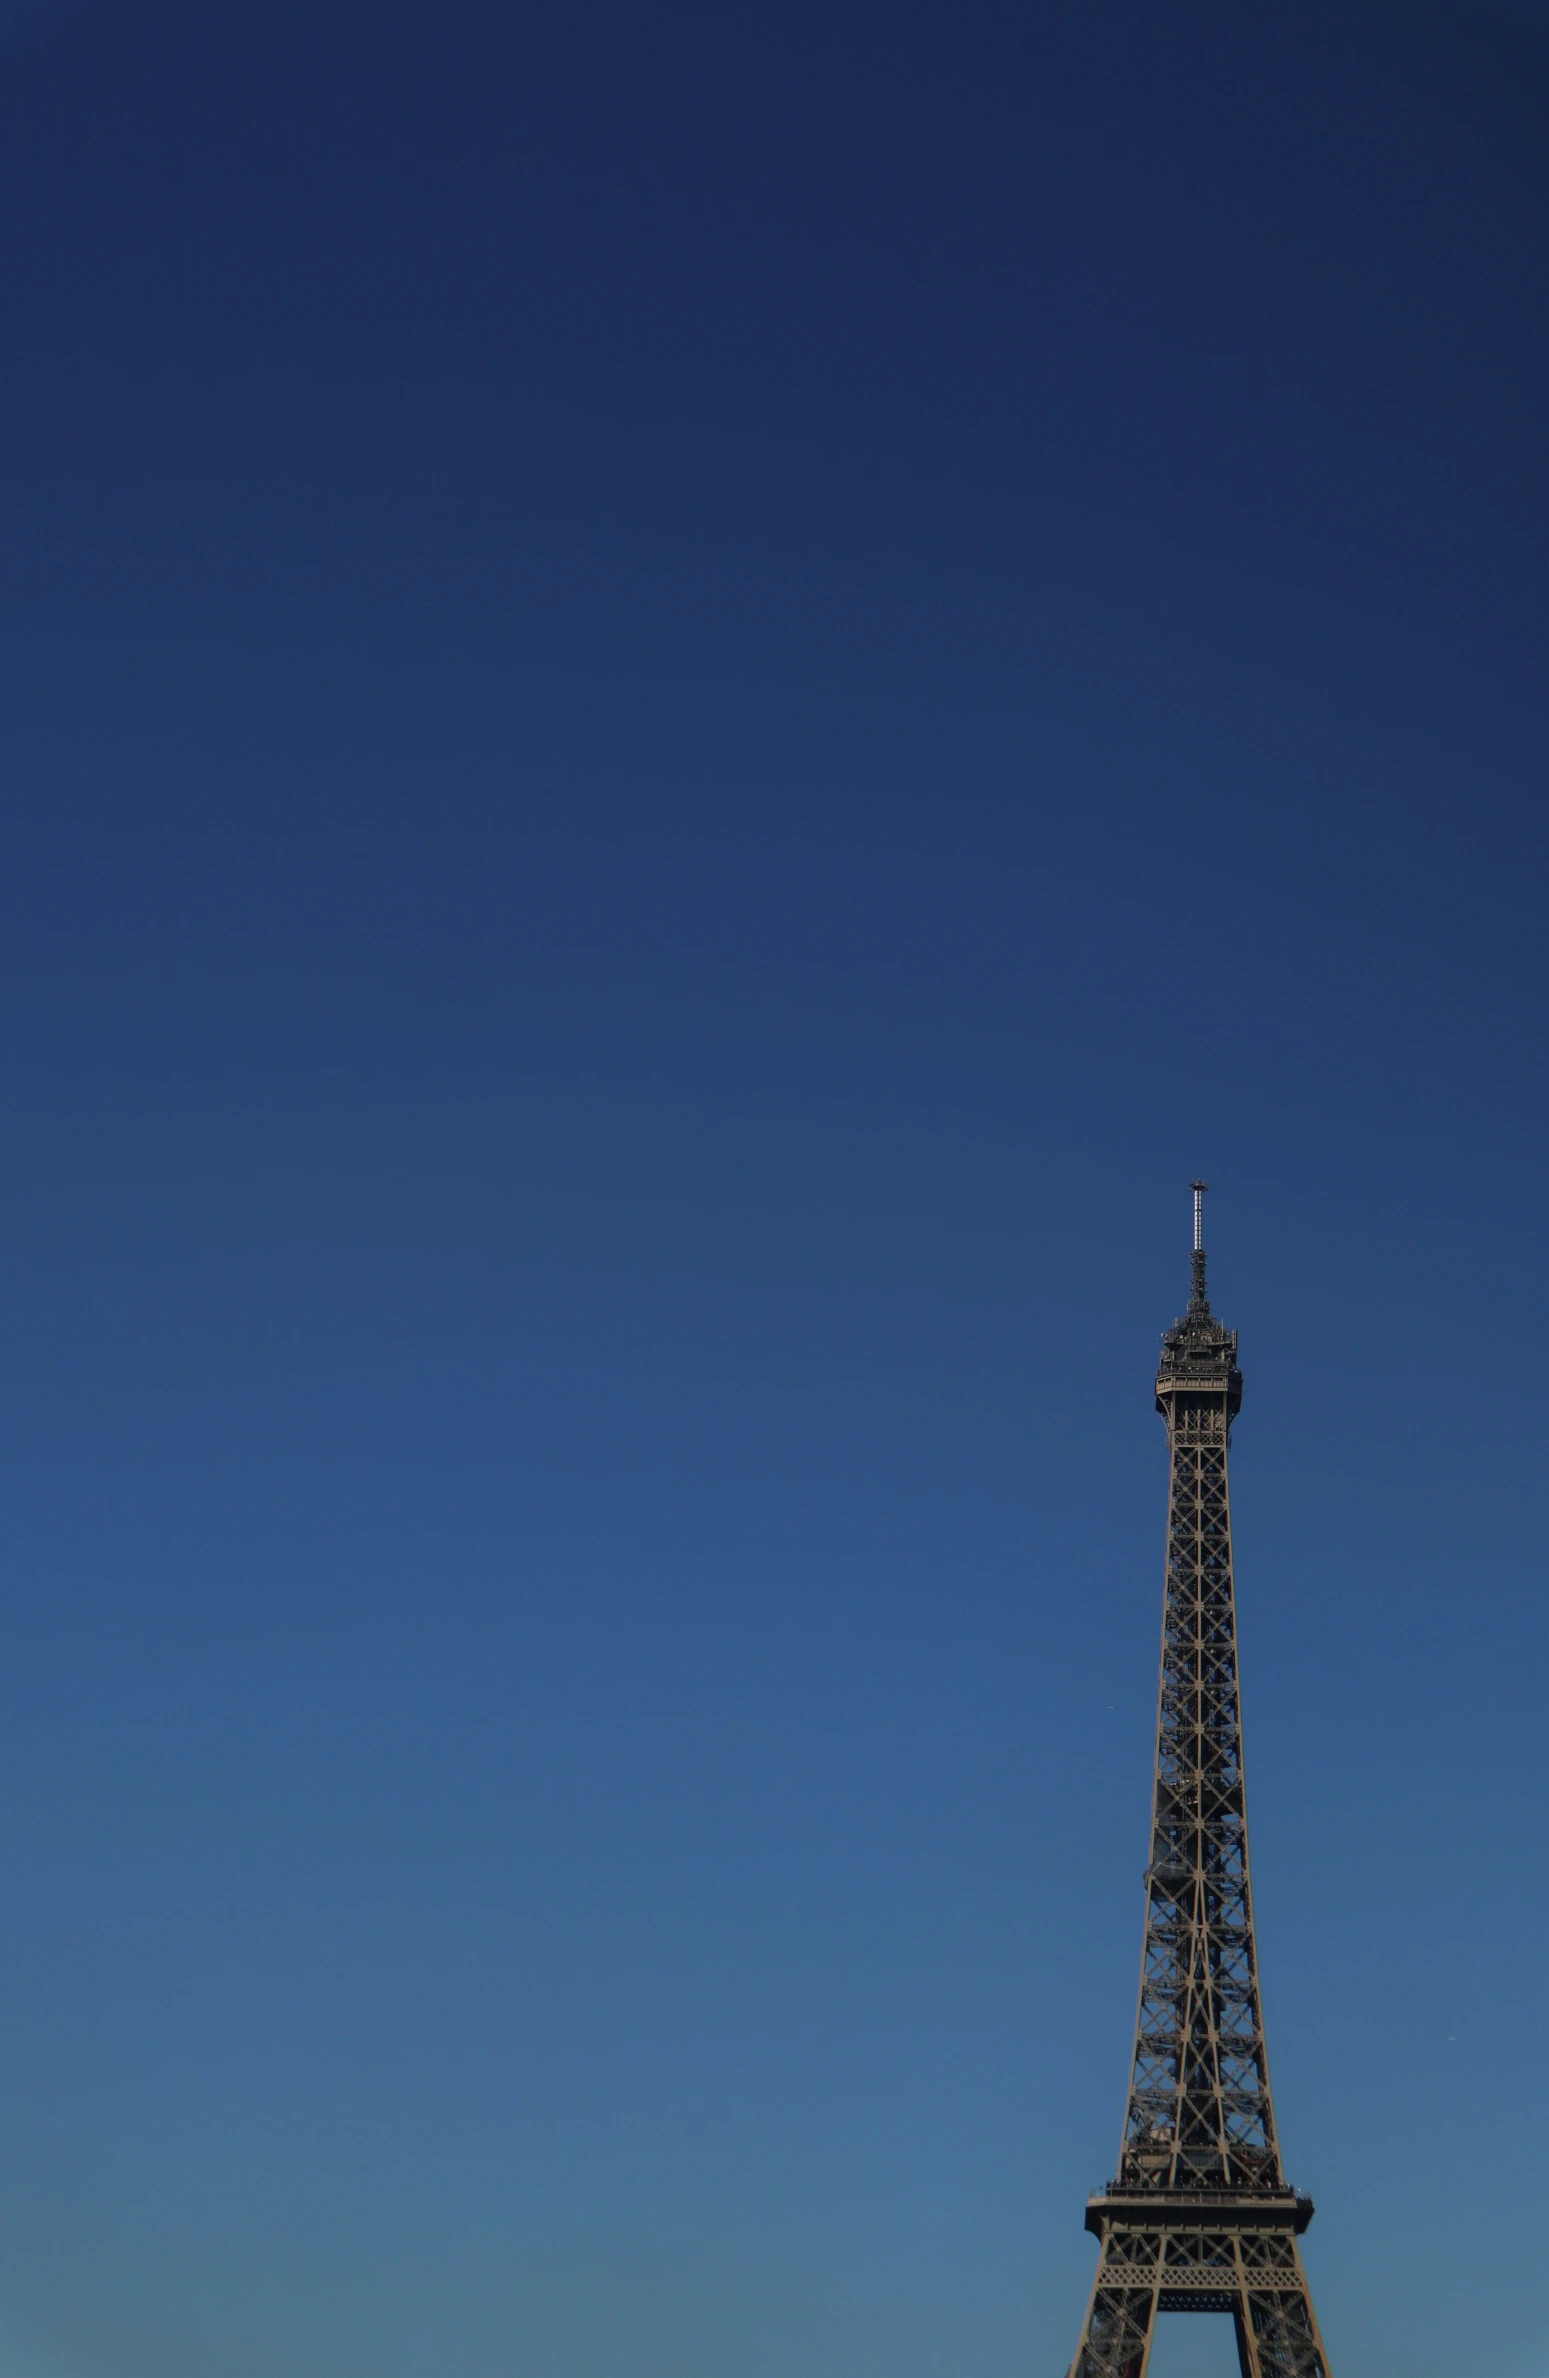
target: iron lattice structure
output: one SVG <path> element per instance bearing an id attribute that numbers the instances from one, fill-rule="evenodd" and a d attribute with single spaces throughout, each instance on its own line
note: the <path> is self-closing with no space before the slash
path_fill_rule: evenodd
<path id="1" fill-rule="evenodd" d="M 1329 2378 L 1297 2242 L 1313 2216 L 1311 2200 L 1286 2186 L 1279 2161 L 1259 1997 L 1249 1875 L 1227 1464 L 1229 1434 L 1242 1400 L 1236 1336 L 1210 1313 L 1202 1224 L 1204 1183 L 1194 1183 L 1193 1287 L 1186 1315 L 1164 1334 L 1155 1401 L 1167 1427 L 1170 1479 L 1151 1852 L 1132 2079 L 1117 2179 L 1087 2205 L 1086 2226 L 1101 2242 L 1093 2293 L 1069 2378 L 1143 2378 L 1158 2312 L 1215 2311 L 1233 2315 L 1242 2378 Z"/>

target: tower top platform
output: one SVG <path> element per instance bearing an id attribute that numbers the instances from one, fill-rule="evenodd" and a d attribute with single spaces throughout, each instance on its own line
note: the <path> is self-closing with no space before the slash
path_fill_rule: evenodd
<path id="1" fill-rule="evenodd" d="M 1156 1386 L 1157 1410 L 1168 1418 L 1180 1397 L 1225 1398 L 1227 1423 L 1236 1417 L 1242 1402 L 1242 1375 L 1237 1363 L 1237 1332 L 1227 1329 L 1211 1311 L 1207 1285 L 1207 1260 L 1203 1237 L 1203 1199 L 1208 1184 L 1196 1179 L 1191 1185 L 1193 1196 L 1193 1244 L 1191 1262 L 1191 1293 L 1186 1313 L 1164 1333 Z"/>

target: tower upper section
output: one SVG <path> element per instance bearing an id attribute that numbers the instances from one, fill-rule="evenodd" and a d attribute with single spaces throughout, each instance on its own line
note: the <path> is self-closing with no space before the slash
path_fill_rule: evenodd
<path id="1" fill-rule="evenodd" d="M 1228 1329 L 1210 1312 L 1203 1233 L 1203 1200 L 1208 1184 L 1197 1180 L 1192 1184 L 1194 1212 L 1191 1295 L 1186 1313 L 1164 1333 L 1156 1386 L 1156 1407 L 1171 1426 L 1181 1413 L 1206 1409 L 1223 1410 L 1228 1429 L 1241 1407 L 1243 1378 L 1237 1363 L 1237 1332 Z"/>

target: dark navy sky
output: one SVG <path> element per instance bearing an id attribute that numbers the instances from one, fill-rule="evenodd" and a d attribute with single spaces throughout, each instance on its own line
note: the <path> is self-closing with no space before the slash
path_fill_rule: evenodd
<path id="1" fill-rule="evenodd" d="M 1139 1940 L 1165 1491 L 1154 1347 L 1187 1291 L 1188 1177 L 1209 1176 L 1212 1283 L 1248 1378 L 1233 1477 L 1265 2000 L 1288 2168 L 1320 2204 L 1307 2255 L 1336 2370 L 1369 2378 L 1543 2378 L 1545 1379 L 1549 12 L 1480 6 L 947 7 L 128 5 L 0 11 L 0 1102 L 1 2378 L 1013 2378 L 1066 2366 L 1091 2274 L 1080 2206 L 1115 2161 Z M 1219 2378 L 1221 2323 L 1189 2363 L 1175 2323 L 1152 2378 Z"/>

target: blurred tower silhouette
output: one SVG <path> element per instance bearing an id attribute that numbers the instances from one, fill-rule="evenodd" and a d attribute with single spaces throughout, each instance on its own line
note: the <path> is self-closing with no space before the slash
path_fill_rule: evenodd
<path id="1" fill-rule="evenodd" d="M 1203 1182 L 1195 1182 L 1192 1289 L 1186 1314 L 1164 1334 L 1155 1398 L 1168 1432 L 1170 1483 L 1151 1853 L 1132 2079 L 1117 2180 L 1088 2202 L 1085 2225 L 1100 2241 L 1099 2269 L 1070 2378 L 1143 2378 L 1157 2313 L 1219 2311 L 1233 2315 L 1242 2378 L 1329 2378 L 1297 2244 L 1314 2206 L 1285 2183 L 1280 2168 L 1260 2008 L 1249 1877 L 1227 1472 L 1228 1437 L 1242 1400 L 1236 1336 L 1210 1313 L 1203 1239 Z"/>

